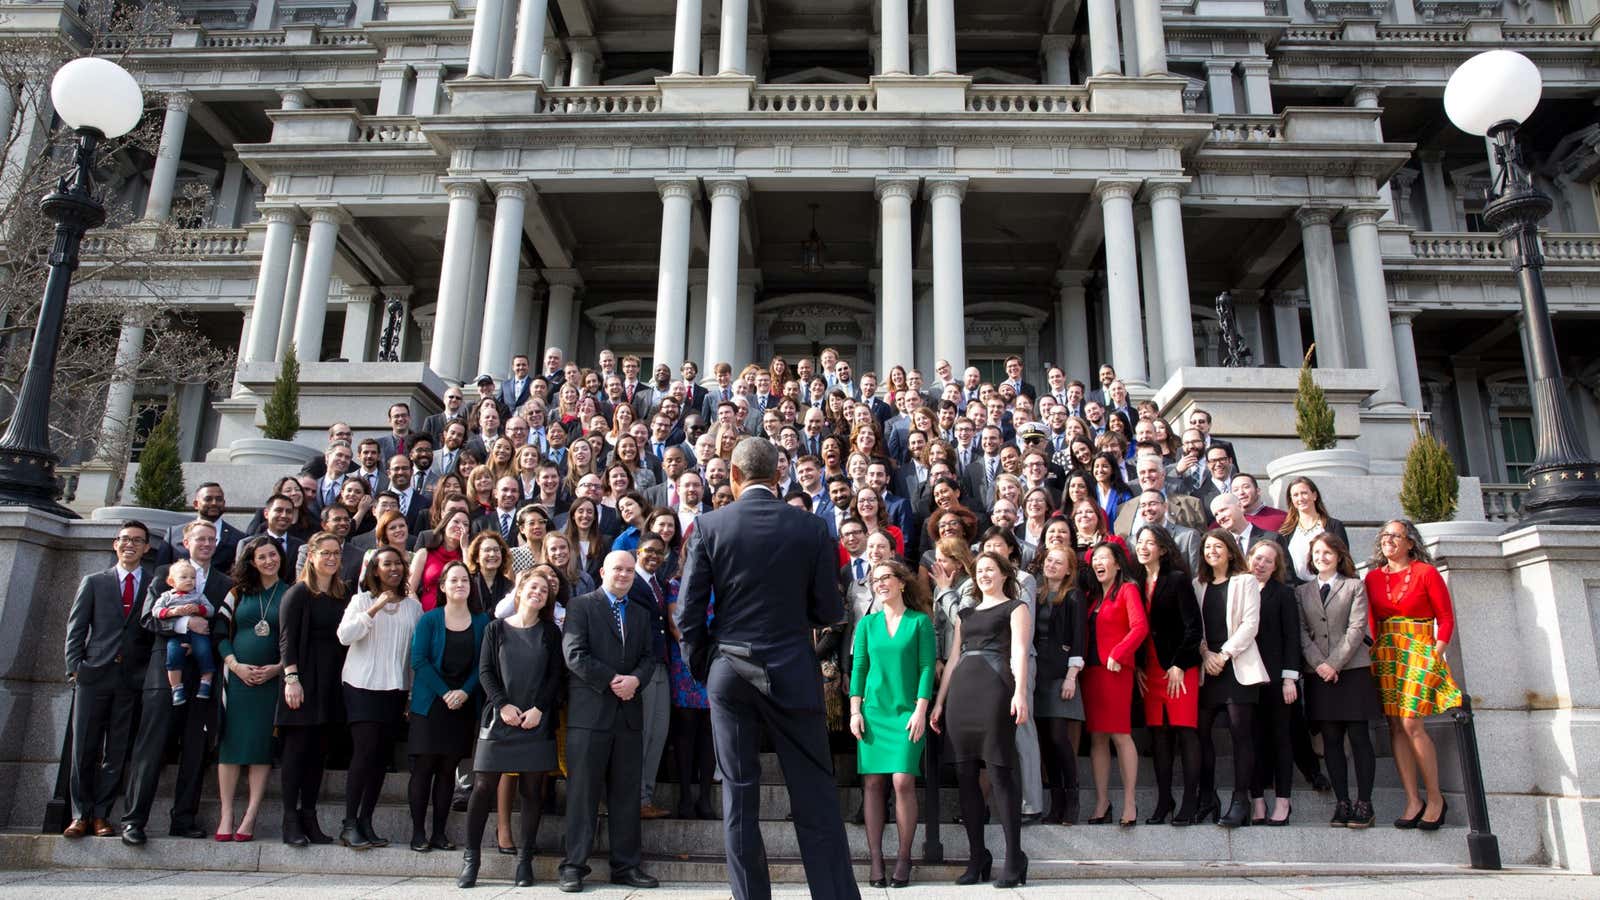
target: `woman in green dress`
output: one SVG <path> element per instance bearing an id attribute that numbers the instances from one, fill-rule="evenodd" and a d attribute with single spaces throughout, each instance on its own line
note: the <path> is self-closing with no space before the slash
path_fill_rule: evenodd
<path id="1" fill-rule="evenodd" d="M 868 575 L 879 610 L 862 618 L 855 629 L 850 692 L 850 730 L 859 742 L 858 769 L 864 782 L 866 832 L 871 865 L 871 884 L 875 887 L 888 887 L 882 850 L 886 811 L 886 780 L 893 780 L 899 849 L 892 884 L 899 888 L 909 884 L 911 849 L 919 815 L 914 780 L 920 774 L 927 714 L 934 693 L 936 644 L 927 591 L 902 562 L 892 558 L 875 564 Z"/>
<path id="2" fill-rule="evenodd" d="M 264 536 L 248 540 L 238 553 L 232 575 L 236 585 L 225 600 L 221 612 L 229 627 L 217 645 L 226 670 L 226 701 L 223 735 L 218 751 L 218 780 L 221 810 L 216 840 L 250 842 L 271 771 L 273 723 L 282 668 L 279 657 L 279 608 L 288 586 L 278 578 L 285 565 L 278 543 Z M 244 816 L 234 826 L 233 799 L 242 766 L 248 770 L 249 800 Z"/>

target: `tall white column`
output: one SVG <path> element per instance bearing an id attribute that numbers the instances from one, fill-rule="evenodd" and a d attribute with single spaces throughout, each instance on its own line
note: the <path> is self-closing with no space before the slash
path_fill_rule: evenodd
<path id="1" fill-rule="evenodd" d="M 961 207 L 967 185 L 967 178 L 932 178 L 926 183 L 932 209 L 932 252 L 934 267 L 934 350 L 937 357 L 949 360 L 955 372 L 966 369 Z"/>
<path id="2" fill-rule="evenodd" d="M 1301 364 L 1305 349 L 1297 299 L 1293 293 L 1277 292 L 1271 298 L 1274 334 L 1277 350 L 1277 361 L 1280 366 L 1297 369 Z"/>
<path id="3" fill-rule="evenodd" d="M 365 362 L 370 360 L 369 345 L 377 293 L 377 288 L 369 286 L 349 286 L 347 293 L 340 356 L 350 362 Z"/>
<path id="4" fill-rule="evenodd" d="M 1074 378 L 1086 380 L 1094 373 L 1089 351 L 1086 291 L 1085 283 L 1088 273 L 1076 270 L 1061 270 L 1056 273 L 1056 283 L 1058 290 L 1056 305 L 1057 366 L 1061 368 L 1070 380 Z"/>
<path id="5" fill-rule="evenodd" d="M 693 269 L 689 271 L 686 359 L 694 360 L 702 372 L 709 372 L 716 361 L 709 355 L 716 350 L 707 345 L 707 302 L 708 274 L 706 269 Z M 730 364 L 735 362 L 731 359 L 726 359 Z"/>
<path id="6" fill-rule="evenodd" d="M 1168 376 L 1164 359 L 1159 282 L 1155 230 L 1148 203 L 1137 205 L 1135 209 L 1135 223 L 1140 274 L 1141 300 L 1148 376 L 1153 387 L 1164 384 Z"/>
<path id="7" fill-rule="evenodd" d="M 928 21 L 929 75 L 953 75 L 958 74 L 954 0 L 927 0 L 926 17 Z"/>
<path id="8" fill-rule="evenodd" d="M 296 318 L 294 338 L 298 356 L 304 362 L 320 361 L 332 268 L 340 224 L 348 218 L 341 208 L 335 207 L 319 207 L 310 210 L 310 227 L 304 273 L 301 281 L 299 309 Z"/>
<path id="9" fill-rule="evenodd" d="M 760 270 L 742 270 L 740 274 L 738 286 L 735 321 L 734 366 L 740 367 L 755 360 L 754 345 L 754 315 L 755 295 L 759 285 Z"/>
<path id="10" fill-rule="evenodd" d="M 1120 42 L 1118 32 L 1116 0 L 1088 0 L 1088 17 L 1091 65 L 1091 76 L 1121 74 L 1120 55 Z"/>
<path id="11" fill-rule="evenodd" d="M 893 365 L 914 368 L 912 203 L 917 187 L 916 178 L 878 178 L 874 190 L 880 203 L 881 249 L 882 255 L 880 280 L 881 330 L 882 353 L 877 365 L 878 373 L 884 377 Z"/>
<path id="12" fill-rule="evenodd" d="M 1056 85 L 1068 85 L 1072 84 L 1071 73 L 1072 36 L 1051 34 L 1041 37 L 1041 53 L 1043 57 L 1046 83 Z"/>
<path id="13" fill-rule="evenodd" d="M 0 83 L 0 146 L 4 146 L 9 141 L 17 109 L 16 87 L 9 83 Z"/>
<path id="14" fill-rule="evenodd" d="M 283 311 L 282 307 L 295 229 L 296 211 L 285 208 L 268 208 L 262 212 L 266 225 L 262 257 L 256 283 L 248 345 L 244 359 L 253 362 L 266 362 L 275 360 Z"/>
<path id="15" fill-rule="evenodd" d="M 569 359 L 576 350 L 571 346 L 576 323 L 576 293 L 582 282 L 575 270 L 553 270 L 547 269 L 542 273 L 548 285 L 548 314 L 546 322 L 545 345 L 560 347 Z"/>
<path id="16" fill-rule="evenodd" d="M 469 281 L 466 317 L 461 355 L 461 378 L 464 383 L 478 373 L 474 368 L 479 358 L 479 354 L 490 266 L 493 234 L 493 223 L 492 214 L 486 215 L 486 210 L 480 207 L 474 226 L 474 240 Z"/>
<path id="17" fill-rule="evenodd" d="M 144 215 L 145 221 L 164 221 L 169 217 L 174 193 L 177 172 L 182 152 L 189 110 L 194 97 L 187 92 L 179 91 L 168 95 L 161 139 L 150 184 Z"/>
<path id="18" fill-rule="evenodd" d="M 557 86 L 559 61 L 561 50 L 559 41 L 549 40 L 544 42 L 538 71 L 540 80 L 550 87 Z"/>
<path id="19" fill-rule="evenodd" d="M 1391 313 L 1391 327 L 1398 373 L 1400 393 L 1403 401 L 1408 408 L 1421 410 L 1423 401 L 1412 324 L 1415 312 L 1397 310 Z"/>
<path id="20" fill-rule="evenodd" d="M 294 329 L 297 322 L 301 284 L 303 278 L 308 236 L 308 230 L 304 227 L 296 227 L 289 259 L 289 265 L 283 293 L 281 321 L 277 342 L 275 358 L 281 359 L 294 339 Z"/>
<path id="21" fill-rule="evenodd" d="M 934 346 L 934 311 L 931 274 L 926 268 L 913 272 L 914 310 L 914 343 L 916 367 L 924 373 L 927 379 L 932 380 L 935 365 Z M 880 373 L 886 379 L 888 373 Z"/>
<path id="22" fill-rule="evenodd" d="M 1340 306 L 1340 293 L 1330 224 L 1332 211 L 1324 208 L 1302 207 L 1296 214 L 1301 225 L 1307 290 L 1310 302 L 1317 353 L 1312 360 L 1317 368 L 1345 368 L 1347 360 Z"/>
<path id="23" fill-rule="evenodd" d="M 1160 301 L 1161 344 L 1165 374 L 1169 378 L 1181 368 L 1195 366 L 1192 316 L 1180 197 L 1184 182 L 1172 181 L 1159 181 L 1151 183 L 1150 200 L 1155 241 L 1157 277 Z"/>
<path id="24" fill-rule="evenodd" d="M 881 0 L 880 23 L 879 75 L 906 75 L 911 73 L 909 23 L 909 0 Z"/>
<path id="25" fill-rule="evenodd" d="M 677 0 L 672 71 L 673 75 L 700 75 L 701 63 L 702 0 Z"/>
<path id="26" fill-rule="evenodd" d="M 1137 48 L 1138 68 L 1140 76 L 1147 76 L 1167 73 L 1166 42 L 1162 17 L 1161 0 L 1132 0 L 1134 15 L 1134 27 L 1137 34 Z"/>
<path id="27" fill-rule="evenodd" d="M 213 216 L 213 224 L 218 227 L 237 228 L 240 224 L 242 193 L 247 189 L 244 166 L 232 151 L 225 151 L 224 156 L 225 163 L 223 178 L 217 193 Z"/>
<path id="28" fill-rule="evenodd" d="M 656 318 L 657 325 L 651 365 L 666 363 L 674 372 L 679 369 L 685 353 L 687 294 L 687 275 L 689 259 L 692 206 L 698 187 L 697 181 L 692 178 L 658 179 L 656 184 L 663 206 L 658 273 L 658 288 Z"/>
<path id="29" fill-rule="evenodd" d="M 142 319 L 129 315 L 123 320 L 117 344 L 112 375 L 107 391 L 106 404 L 99 432 L 98 455 L 103 459 L 120 461 L 127 448 L 128 428 L 131 421 L 137 370 L 141 359 L 146 328 Z"/>
<path id="30" fill-rule="evenodd" d="M 1356 208 L 1347 212 L 1346 225 L 1354 277 L 1360 331 L 1366 366 L 1379 374 L 1380 386 L 1367 402 L 1372 407 L 1401 404 L 1400 379 L 1390 317 L 1377 224 L 1382 215 L 1382 209 Z"/>
<path id="31" fill-rule="evenodd" d="M 251 340 L 254 315 L 254 308 L 253 304 L 240 304 L 236 307 L 241 311 L 241 328 L 238 343 L 239 351 L 238 364 L 250 361 L 248 354 Z M 239 377 L 239 369 L 236 367 L 230 391 L 230 396 L 239 396 L 244 391 Z"/>
<path id="32" fill-rule="evenodd" d="M 1100 181 L 1094 190 L 1102 206 L 1106 268 L 1107 323 L 1111 345 L 1112 363 L 1120 378 L 1130 386 L 1144 387 L 1149 383 L 1144 362 L 1142 329 L 1139 304 L 1136 241 L 1131 199 L 1139 186 L 1135 181 Z"/>
<path id="33" fill-rule="evenodd" d="M 404 113 L 403 104 L 406 86 L 412 71 L 408 63 L 386 61 L 378 64 L 379 93 L 376 106 L 376 115 L 381 116 L 396 116 Z"/>
<path id="34" fill-rule="evenodd" d="M 599 60 L 598 45 L 591 39 L 572 40 L 569 48 L 570 66 L 569 85 L 575 87 L 595 86 L 598 80 L 597 71 Z"/>
<path id="35" fill-rule="evenodd" d="M 540 335 L 536 333 L 543 312 L 543 302 L 537 299 L 540 280 L 537 272 L 531 268 L 519 273 L 517 281 L 516 308 L 512 324 L 513 352 L 524 352 L 531 357 L 542 352 L 543 348 L 538 345 Z"/>
<path id="36" fill-rule="evenodd" d="M 479 192 L 475 184 L 468 182 L 448 183 L 449 205 L 429 361 L 430 367 L 441 379 L 459 383 L 462 357 L 461 352 L 470 282 L 472 250 L 475 235 Z"/>
<path id="37" fill-rule="evenodd" d="M 720 56 L 718 73 L 724 75 L 743 75 L 747 73 L 748 19 L 748 0 L 722 0 L 721 10 Z"/>
<path id="38" fill-rule="evenodd" d="M 548 0 L 520 0 L 512 58 L 511 77 L 539 78 L 541 74 L 541 62 L 544 50 Z"/>
<path id="39" fill-rule="evenodd" d="M 516 349 L 516 334 L 513 324 L 516 314 L 518 279 L 521 257 L 521 243 L 527 188 L 523 182 L 510 182 L 495 185 L 496 204 L 492 235 L 492 243 L 478 361 L 478 371 L 493 373 L 499 379 L 509 375 L 511 358 Z"/>
<path id="40" fill-rule="evenodd" d="M 705 367 L 722 361 L 733 362 L 737 311 L 740 223 L 742 202 L 748 191 L 746 179 L 740 178 L 705 179 L 705 188 L 711 199 L 711 214 L 708 261 L 705 330 Z"/>
<path id="41" fill-rule="evenodd" d="M 501 43 L 501 27 L 504 17 L 504 0 L 477 0 L 474 16 L 467 69 L 467 77 L 497 77 L 499 69 L 499 50 Z"/>

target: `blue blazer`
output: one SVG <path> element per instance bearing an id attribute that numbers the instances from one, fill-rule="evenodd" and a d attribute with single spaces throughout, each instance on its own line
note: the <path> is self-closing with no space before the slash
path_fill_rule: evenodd
<path id="1" fill-rule="evenodd" d="M 490 620 L 487 613 L 472 614 L 471 621 L 474 655 L 465 684 L 453 686 L 446 683 L 440 669 L 446 642 L 446 626 L 443 606 L 422 614 L 414 630 L 411 649 L 411 665 L 414 672 L 410 709 L 413 714 L 427 716 L 435 699 L 452 690 L 459 689 L 476 696 L 479 689 L 479 673 L 478 658 L 483 642 L 483 634 Z"/>

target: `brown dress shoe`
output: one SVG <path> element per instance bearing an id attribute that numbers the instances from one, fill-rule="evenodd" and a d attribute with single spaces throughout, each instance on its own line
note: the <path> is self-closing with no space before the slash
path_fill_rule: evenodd
<path id="1" fill-rule="evenodd" d="M 88 819 L 78 818 L 71 821 L 71 822 L 62 833 L 63 837 L 73 839 L 84 837 L 90 829 L 91 825 Z"/>
<path id="2" fill-rule="evenodd" d="M 110 823 L 104 819 L 95 819 L 93 822 L 93 829 L 95 837 L 112 837 L 117 835 L 116 831 Z"/>
<path id="3" fill-rule="evenodd" d="M 672 814 L 669 810 L 652 804 L 648 804 L 641 807 L 640 814 L 641 819 L 659 819 L 668 817 Z"/>

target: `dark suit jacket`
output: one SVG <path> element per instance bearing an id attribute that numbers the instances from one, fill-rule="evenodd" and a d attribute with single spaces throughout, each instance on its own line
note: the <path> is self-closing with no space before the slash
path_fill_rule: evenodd
<path id="1" fill-rule="evenodd" d="M 1285 670 L 1300 671 L 1302 667 L 1300 605 L 1292 589 L 1285 583 L 1273 579 L 1261 588 L 1260 609 L 1256 645 L 1270 678 L 1269 685 L 1280 681 Z M 1264 693 L 1265 701 L 1272 699 L 1272 692 Z"/>
<path id="2" fill-rule="evenodd" d="M 782 502 L 765 489 L 753 486 L 734 503 L 699 517 L 687 548 L 678 606 L 680 628 L 694 665 L 704 677 L 713 653 L 725 659 L 735 672 L 762 690 L 780 707 L 816 711 L 823 709 L 822 683 L 812 640 L 812 628 L 834 625 L 844 617 L 836 581 L 839 557 L 823 520 Z M 709 627 L 705 617 L 713 590 L 716 595 L 715 624 Z"/>
<path id="3" fill-rule="evenodd" d="M 413 494 L 408 508 L 405 514 L 409 534 L 413 535 L 429 526 L 429 512 L 434 496 L 429 492 L 418 490 L 413 485 Z"/>
<path id="4" fill-rule="evenodd" d="M 533 378 L 531 374 L 524 380 L 519 389 L 515 379 L 510 376 L 498 385 L 496 394 L 500 404 L 514 411 L 519 409 L 530 399 L 530 389 Z"/>
<path id="5" fill-rule="evenodd" d="M 499 512 L 498 507 L 489 513 L 480 514 L 472 520 L 471 531 L 472 537 L 485 530 L 500 531 Z M 512 541 L 516 538 L 516 525 L 515 518 L 517 510 L 512 511 Z"/>
<path id="6" fill-rule="evenodd" d="M 176 618 L 158 619 L 151 615 L 155 602 L 168 588 L 166 581 L 170 566 L 162 566 L 155 571 L 145 596 L 140 615 L 140 626 L 155 636 L 144 680 L 144 690 L 169 690 L 165 666 L 166 638 L 176 636 Z M 211 604 L 213 613 L 208 620 L 214 655 L 228 621 L 221 614 L 223 603 L 234 583 L 214 561 L 202 593 Z M 218 656 L 218 671 L 222 670 Z"/>
<path id="7" fill-rule="evenodd" d="M 1191 496 L 1169 490 L 1166 495 L 1168 507 L 1168 520 L 1203 532 L 1208 526 L 1208 518 L 1197 499 Z M 1126 538 L 1130 536 L 1137 514 L 1137 492 L 1134 497 L 1120 506 L 1113 527 L 1114 532 Z"/>
<path id="8" fill-rule="evenodd" d="M 392 432 L 379 436 L 377 440 L 379 445 L 380 459 L 380 467 L 386 470 L 389 459 L 402 452 L 397 446 L 396 439 Z M 406 438 L 404 452 L 409 454 L 412 438 L 417 432 L 409 432 Z"/>
<path id="9" fill-rule="evenodd" d="M 231 570 L 235 557 L 238 543 L 245 538 L 246 534 L 220 518 L 215 524 L 219 526 L 217 547 L 214 554 L 213 566 L 223 572 Z M 188 552 L 182 545 L 183 525 L 176 525 L 168 528 L 163 545 L 157 555 L 157 565 L 166 565 L 179 559 L 188 559 Z"/>
<path id="10" fill-rule="evenodd" d="M 443 429 L 452 421 L 461 421 L 465 424 L 465 417 L 460 413 L 454 415 L 444 412 L 440 412 L 429 415 L 424 419 L 420 430 L 433 438 L 435 450 L 442 446 Z M 463 404 L 462 413 L 467 408 Z"/>
<path id="11" fill-rule="evenodd" d="M 153 581 L 153 566 L 141 565 L 132 611 L 125 617 L 122 607 L 122 588 L 115 566 L 83 578 L 68 612 L 65 645 L 65 672 L 77 675 L 79 684 L 98 684 L 121 680 L 121 687 L 137 690 L 142 685 L 154 636 L 140 627 L 141 599 Z"/>
<path id="12" fill-rule="evenodd" d="M 624 633 L 619 636 L 605 591 L 597 590 L 576 597 L 568 602 L 562 642 L 563 655 L 571 675 L 569 682 L 568 727 L 602 730 L 622 729 L 640 730 L 643 722 L 642 690 L 654 672 L 655 662 L 650 655 L 651 637 L 649 615 L 638 603 L 624 602 Z M 640 690 L 631 701 L 623 702 L 610 690 L 610 681 L 618 675 L 631 675 L 640 679 Z"/>

